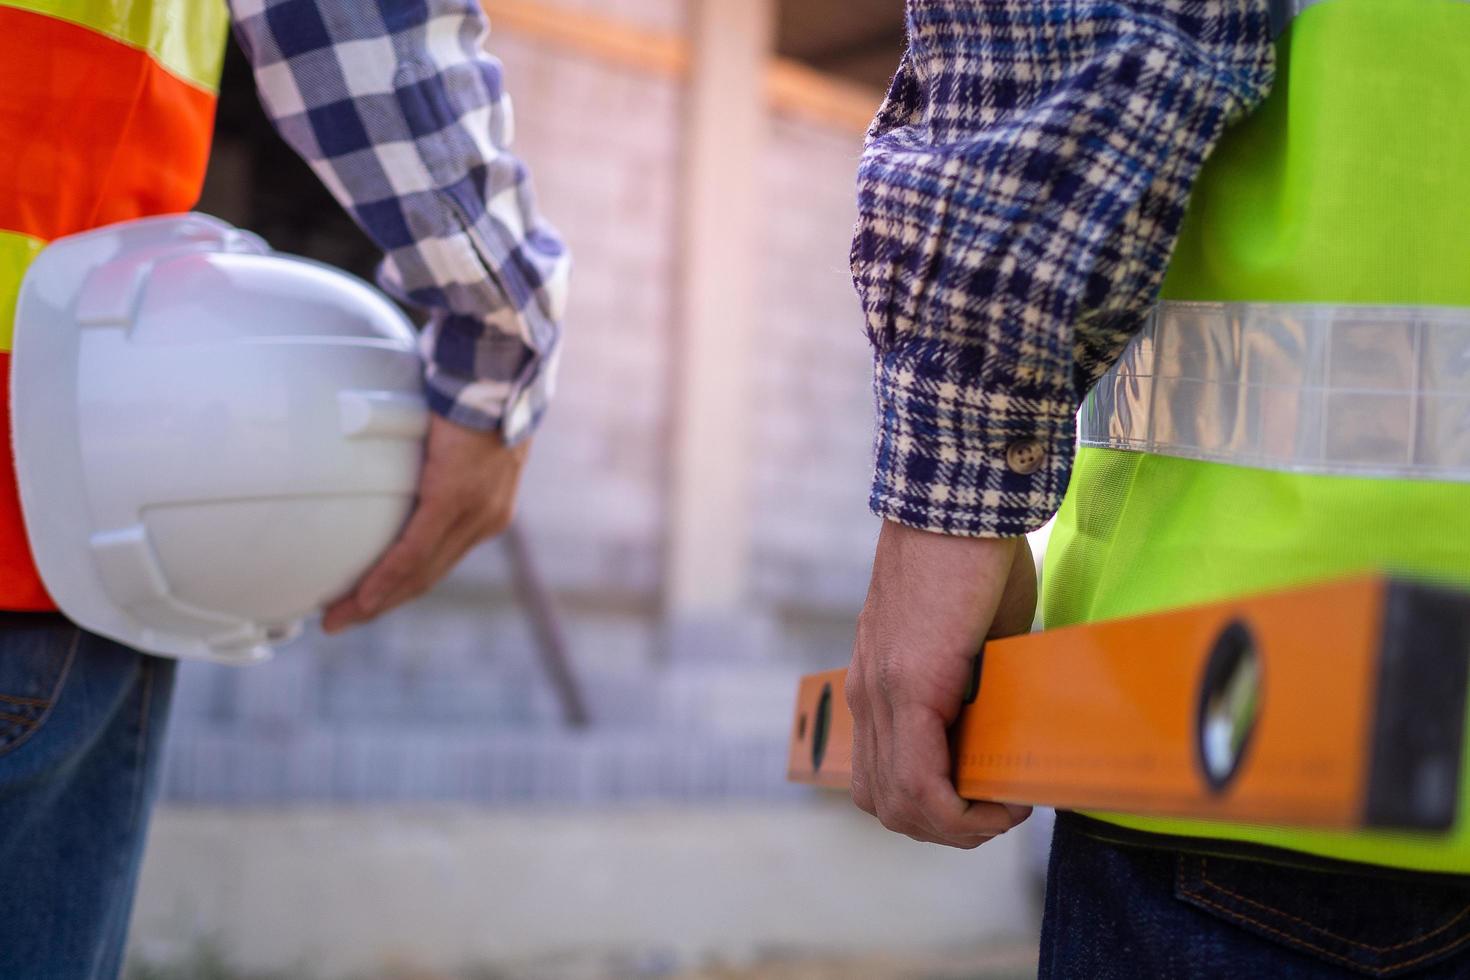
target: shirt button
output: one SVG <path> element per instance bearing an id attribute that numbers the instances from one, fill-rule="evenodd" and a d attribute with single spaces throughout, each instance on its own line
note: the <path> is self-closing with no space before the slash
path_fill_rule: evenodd
<path id="1" fill-rule="evenodd" d="M 1039 471 L 1045 459 L 1045 451 L 1041 443 L 1035 440 L 1021 440 L 1011 443 L 1006 449 L 1006 459 L 1008 467 L 1014 474 L 1029 475 Z"/>

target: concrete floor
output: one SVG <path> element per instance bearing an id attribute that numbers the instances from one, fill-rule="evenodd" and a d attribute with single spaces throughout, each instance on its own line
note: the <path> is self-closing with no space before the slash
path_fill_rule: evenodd
<path id="1" fill-rule="evenodd" d="M 888 834 L 843 801 L 815 799 L 798 804 L 541 811 L 449 807 L 284 809 L 264 810 L 165 808 L 156 817 L 135 918 L 131 962 L 134 976 L 335 980 L 351 976 L 417 980 L 513 978 L 559 980 L 681 976 L 697 980 L 807 980 L 1026 976 L 1032 972 L 1039 892 L 1033 842 L 1024 828 L 969 854 L 928 847 Z"/>

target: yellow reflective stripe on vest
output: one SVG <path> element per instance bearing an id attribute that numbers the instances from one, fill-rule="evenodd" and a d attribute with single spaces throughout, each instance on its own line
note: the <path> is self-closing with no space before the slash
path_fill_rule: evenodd
<path id="1" fill-rule="evenodd" d="M 224 55 L 222 40 L 228 28 L 230 16 L 223 0 L 38 0 L 0 0 L 0 5 L 67 21 L 107 36 L 129 46 L 143 50 L 170 72 L 193 85 L 210 92 L 216 92 Z"/>
<path id="2" fill-rule="evenodd" d="M 0 230 L 0 353 L 12 350 L 14 317 L 19 289 L 24 273 L 45 243 L 34 237 Z"/>

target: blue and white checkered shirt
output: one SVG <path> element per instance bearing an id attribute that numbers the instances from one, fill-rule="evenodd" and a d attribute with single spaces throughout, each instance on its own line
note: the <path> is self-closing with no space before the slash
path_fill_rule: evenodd
<path id="1" fill-rule="evenodd" d="M 385 252 L 378 282 L 394 296 L 429 311 L 424 343 L 427 389 L 433 410 L 454 421 L 479 429 L 497 429 L 512 443 L 532 431 L 552 394 L 570 262 L 564 242 L 537 213 L 525 165 L 508 151 L 512 136 L 511 104 L 503 89 L 501 65 L 482 49 L 488 27 L 477 0 L 229 0 L 236 36 L 253 67 L 261 102 L 282 136 L 307 161 L 329 190 Z"/>
<path id="2" fill-rule="evenodd" d="M 908 0 L 909 49 L 869 135 L 859 174 L 859 219 L 853 245 L 853 271 L 875 353 L 879 420 L 872 508 L 880 516 L 930 531 L 973 536 L 1015 536 L 1035 529 L 1056 513 L 1071 477 L 1077 408 L 1084 394 L 1120 353 L 1158 294 L 1196 175 L 1226 126 L 1262 102 L 1275 75 L 1268 0 Z"/>

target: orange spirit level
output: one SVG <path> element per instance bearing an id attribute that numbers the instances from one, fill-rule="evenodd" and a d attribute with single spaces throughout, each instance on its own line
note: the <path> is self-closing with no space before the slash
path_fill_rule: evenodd
<path id="1" fill-rule="evenodd" d="M 1452 827 L 1458 806 L 1470 660 L 1470 595 L 1413 582 L 1367 577 L 1311 588 L 990 642 L 976 660 L 975 684 L 952 733 L 956 787 L 969 799 L 1321 828 L 1376 827 L 1442 831 Z M 843 695 L 844 670 L 806 677 L 799 688 L 788 775 L 797 782 L 844 788 L 850 779 L 852 724 Z"/>

